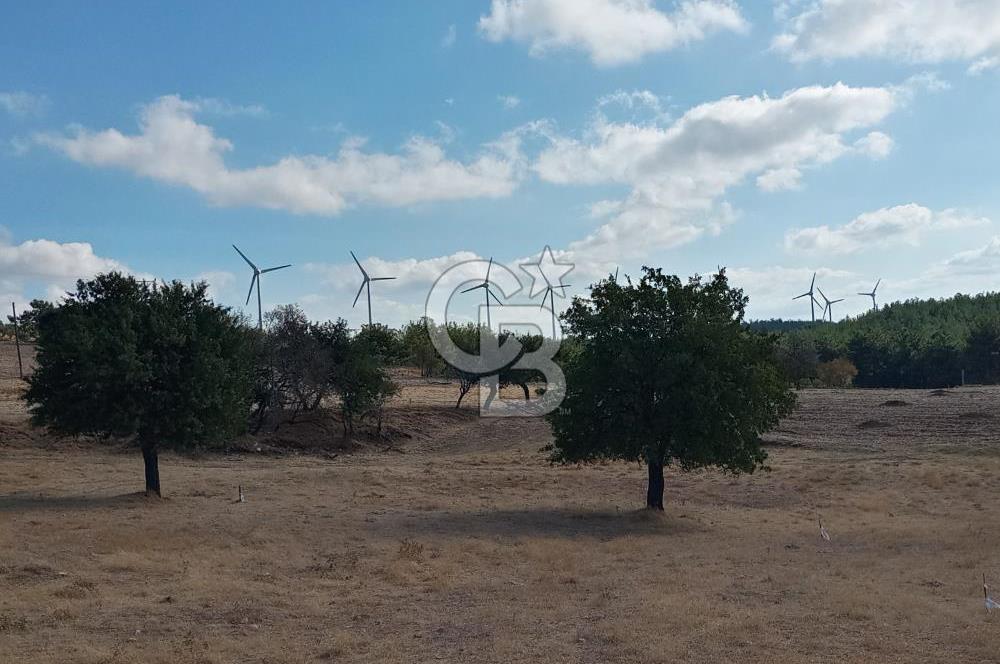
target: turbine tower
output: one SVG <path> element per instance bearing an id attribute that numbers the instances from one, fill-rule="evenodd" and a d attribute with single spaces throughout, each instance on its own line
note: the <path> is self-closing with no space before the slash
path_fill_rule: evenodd
<path id="1" fill-rule="evenodd" d="M 858 295 L 861 295 L 871 297 L 873 305 L 873 311 L 877 311 L 876 293 L 882 279 L 879 279 L 871 292 L 859 292 Z"/>
<path id="2" fill-rule="evenodd" d="M 464 290 L 461 293 L 466 293 L 480 288 L 484 289 L 484 293 L 487 315 L 487 327 L 492 330 L 490 312 L 490 297 L 493 297 L 498 305 L 503 306 L 503 304 L 491 290 L 490 287 L 489 277 L 493 260 L 491 256 L 489 263 L 486 276 L 482 283 Z"/>
<path id="3" fill-rule="evenodd" d="M 554 287 L 550 284 L 546 286 L 546 290 L 541 302 L 540 308 L 544 308 L 545 303 L 547 298 L 551 300 L 552 306 L 551 310 L 552 320 L 552 338 L 556 339 L 556 319 L 554 297 L 554 293 L 555 289 L 565 289 L 571 286 L 571 284 L 561 284 Z"/>
<path id="4" fill-rule="evenodd" d="M 255 284 L 257 289 L 258 317 L 258 328 L 262 330 L 262 312 L 260 288 L 260 283 L 261 275 L 289 267 L 292 265 L 288 264 L 261 270 L 234 244 L 232 246 L 243 259 L 253 270 L 253 274 L 245 305 L 248 305 L 253 294 Z"/>
<path id="5" fill-rule="evenodd" d="M 816 299 L 814 294 L 815 288 L 816 273 L 814 272 L 809 290 L 802 294 L 791 299 L 796 300 L 807 296 L 810 298 L 811 312 L 811 316 L 812 322 L 815 322 L 815 306 L 820 303 Z"/>
<path id="6" fill-rule="evenodd" d="M 355 298 L 352 308 L 356 305 L 362 291 L 367 289 L 368 322 L 370 327 L 372 324 L 371 299 L 370 283 L 373 281 L 388 280 L 393 280 L 397 277 L 370 277 L 358 260 L 353 251 L 350 251 L 352 257 L 357 265 L 363 276 L 363 280 Z"/>
<path id="7" fill-rule="evenodd" d="M 826 302 L 823 313 L 824 318 L 829 311 L 829 322 L 833 323 L 832 309 L 832 305 L 836 303 L 842 302 L 844 298 L 833 300 L 829 300 L 823 293 L 821 289 L 817 289 L 823 299 Z"/>

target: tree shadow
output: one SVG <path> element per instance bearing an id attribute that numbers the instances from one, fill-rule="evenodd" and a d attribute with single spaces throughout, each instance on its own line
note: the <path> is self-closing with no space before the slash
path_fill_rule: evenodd
<path id="1" fill-rule="evenodd" d="M 398 514 L 390 513 L 380 516 L 370 527 L 387 536 L 480 536 L 503 537 L 542 536 L 574 539 L 581 538 L 607 540 L 630 536 L 653 535 L 674 535 L 704 531 L 702 525 L 694 520 L 666 513 L 659 513 L 643 509 L 623 511 L 601 510 L 590 510 L 579 508 L 538 508 L 534 509 L 455 511 Z"/>
<path id="2" fill-rule="evenodd" d="M 146 504 L 158 504 L 162 499 L 145 496 L 145 492 L 138 492 L 129 494 L 109 495 L 48 496 L 43 494 L 33 493 L 17 493 L 5 495 L 0 495 L 0 512 L 39 511 L 85 509 L 116 507 L 135 507 Z"/>

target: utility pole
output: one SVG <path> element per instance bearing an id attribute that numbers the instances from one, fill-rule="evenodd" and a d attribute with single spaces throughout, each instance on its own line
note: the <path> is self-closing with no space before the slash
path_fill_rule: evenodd
<path id="1" fill-rule="evenodd" d="M 16 304 L 12 301 L 12 308 L 14 332 L 18 363 L 19 379 L 23 380 L 23 369 L 22 358 L 20 348 L 18 322 L 16 308 Z"/>

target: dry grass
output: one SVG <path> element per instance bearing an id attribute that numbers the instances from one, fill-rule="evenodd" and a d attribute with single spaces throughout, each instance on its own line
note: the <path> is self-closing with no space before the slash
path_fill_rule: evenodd
<path id="1" fill-rule="evenodd" d="M 365 451 L 335 458 L 247 455 L 193 459 L 168 455 L 160 462 L 167 499 L 157 502 L 132 493 L 142 480 L 140 456 L 6 436 L 0 442 L 0 661 L 5 662 L 538 662 L 992 662 L 1000 650 L 1000 615 L 985 615 L 979 583 L 983 571 L 1000 583 L 997 526 L 1000 504 L 1000 447 L 994 419 L 968 413 L 995 413 L 1000 402 L 998 389 L 949 390 L 944 397 L 913 391 L 805 391 L 800 411 L 772 436 L 771 472 L 735 479 L 708 472 L 669 476 L 666 514 L 636 510 L 644 495 L 644 471 L 631 464 L 552 468 L 538 450 L 550 439 L 545 424 L 534 420 L 480 420 L 437 403 L 439 386 L 414 383 L 405 388 L 392 417 L 420 429 L 395 452 Z M 23 417 L 11 407 L 0 412 L 5 431 L 24 430 Z M 818 537 L 819 516 L 833 536 L 829 543 Z M 241 483 L 248 502 L 234 502 Z"/>

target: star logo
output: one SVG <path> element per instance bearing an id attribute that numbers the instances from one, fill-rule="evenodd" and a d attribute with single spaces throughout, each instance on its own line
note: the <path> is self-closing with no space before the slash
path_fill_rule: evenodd
<path id="1" fill-rule="evenodd" d="M 550 290 L 554 293 L 558 293 L 558 297 L 565 297 L 562 279 L 574 269 L 575 265 L 571 263 L 561 263 L 557 261 L 550 247 L 546 245 L 540 255 L 538 262 L 519 264 L 520 269 L 530 276 L 532 280 L 528 295 L 532 299 L 539 294 Z"/>

